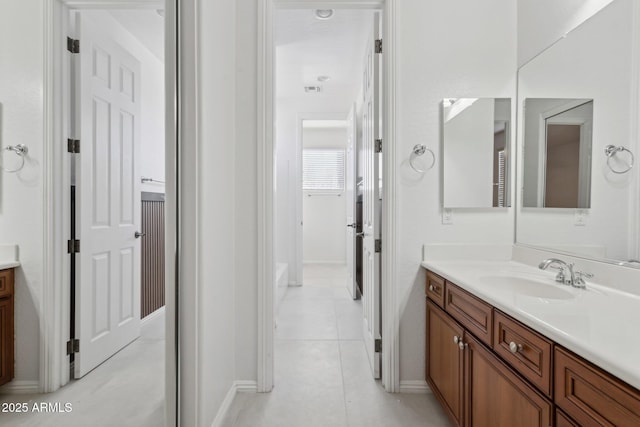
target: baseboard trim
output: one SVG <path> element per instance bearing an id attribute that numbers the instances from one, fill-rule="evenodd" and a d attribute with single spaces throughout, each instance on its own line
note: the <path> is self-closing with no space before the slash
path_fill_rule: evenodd
<path id="1" fill-rule="evenodd" d="M 236 381 L 235 383 L 236 389 L 238 393 L 257 393 L 257 381 L 246 380 L 244 381 Z"/>
<path id="2" fill-rule="evenodd" d="M 36 394 L 41 392 L 39 381 L 15 380 L 1 387 L 0 388 L 0 394 Z"/>
<path id="3" fill-rule="evenodd" d="M 235 398 L 238 393 L 253 393 L 257 392 L 257 381 L 245 380 L 241 380 L 233 383 L 224 399 L 212 424 L 211 427 L 226 427 L 221 423 L 225 422 L 232 404 Z"/>
<path id="4" fill-rule="evenodd" d="M 165 306 L 162 306 L 156 310 L 145 317 L 141 319 L 141 324 L 143 325 L 154 318 L 164 314 L 165 312 Z"/>
<path id="5" fill-rule="evenodd" d="M 409 381 L 400 381 L 400 393 L 421 394 L 428 394 L 432 392 L 426 381 L 422 380 L 413 380 Z"/>

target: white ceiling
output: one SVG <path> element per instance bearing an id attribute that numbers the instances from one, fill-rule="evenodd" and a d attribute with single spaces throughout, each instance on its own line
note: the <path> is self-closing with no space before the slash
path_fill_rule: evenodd
<path id="1" fill-rule="evenodd" d="M 332 18 L 328 20 L 319 20 L 315 18 L 313 10 L 288 10 L 280 9 L 275 11 L 276 79 L 276 95 L 278 99 L 288 98 L 310 103 L 310 108 L 315 103 L 321 103 L 324 109 L 332 109 L 336 111 L 348 111 L 359 91 L 363 70 L 365 45 L 373 24 L 373 11 L 336 9 Z M 322 86 L 322 93 L 305 93 L 304 86 Z M 317 81 L 317 76 L 330 76 L 330 80 L 322 83 Z"/>
<path id="2" fill-rule="evenodd" d="M 164 62 L 164 18 L 158 14 L 157 10 L 146 10 L 130 9 L 128 10 L 113 10 L 109 12 L 121 25 L 135 37 L 160 60 Z"/>

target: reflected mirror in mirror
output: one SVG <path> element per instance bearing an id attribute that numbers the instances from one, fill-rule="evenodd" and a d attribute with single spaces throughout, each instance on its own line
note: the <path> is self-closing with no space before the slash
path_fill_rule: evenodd
<path id="1" fill-rule="evenodd" d="M 516 197 L 520 202 L 516 212 L 516 242 L 566 254 L 607 261 L 631 267 L 640 267 L 640 182 L 637 165 L 630 169 L 633 152 L 637 158 L 640 147 L 637 133 L 640 103 L 640 75 L 637 71 L 640 63 L 640 53 L 637 48 L 637 24 L 640 14 L 636 0 L 614 0 L 554 44 L 544 49 L 518 70 L 518 133 L 517 147 L 519 170 Z M 564 194 L 555 195 L 541 190 L 547 187 L 561 187 Z M 548 143 L 547 136 L 566 138 L 567 148 L 558 142 Z M 611 159 L 606 149 L 610 144 L 618 149 Z M 531 137 L 531 132 L 545 133 L 545 138 Z M 552 167 L 561 171 L 551 172 L 552 162 L 562 163 Z M 568 175 L 572 177 L 559 179 L 553 174 Z M 547 102 L 557 104 L 543 108 L 540 104 Z M 585 138 L 592 134 L 591 142 Z M 592 109 L 591 124 L 588 118 Z M 576 142 L 580 133 L 580 144 Z"/>
<path id="2" fill-rule="evenodd" d="M 443 103 L 443 203 L 445 208 L 477 208 L 510 207 L 509 186 L 509 169 L 511 102 L 510 98 L 444 98 Z"/>
<path id="3" fill-rule="evenodd" d="M 586 209 L 590 207 L 593 106 L 593 99 L 567 99 L 527 98 L 524 105 L 524 145 L 523 174 L 524 178 L 523 199 L 523 207 L 568 208 Z"/>

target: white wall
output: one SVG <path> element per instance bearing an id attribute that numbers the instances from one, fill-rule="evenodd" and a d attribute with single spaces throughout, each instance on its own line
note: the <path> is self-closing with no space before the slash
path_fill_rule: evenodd
<path id="1" fill-rule="evenodd" d="M 346 203 L 345 192 L 323 194 L 321 192 L 303 191 L 303 263 L 346 263 Z M 347 140 L 347 128 L 303 128 L 303 148 L 336 148 L 345 149 Z"/>
<path id="2" fill-rule="evenodd" d="M 613 0 L 517 0 L 518 13 L 518 66 L 521 66 L 540 52 L 593 15 Z"/>
<path id="3" fill-rule="evenodd" d="M 39 311 L 43 286 L 47 286 L 48 278 L 43 278 L 43 167 L 42 163 L 43 143 L 43 2 L 39 0 L 28 0 L 17 2 L 3 2 L 0 6 L 0 116 L 0 144 L 3 148 L 9 145 L 25 144 L 30 152 L 22 172 L 13 174 L 0 172 L 0 244 L 18 244 L 21 267 L 16 269 L 15 298 L 15 381 L 37 382 L 39 378 Z M 16 44 L 16 34 L 21 34 L 21 42 Z M 10 161 L 12 154 L 3 152 L 6 159 Z"/>

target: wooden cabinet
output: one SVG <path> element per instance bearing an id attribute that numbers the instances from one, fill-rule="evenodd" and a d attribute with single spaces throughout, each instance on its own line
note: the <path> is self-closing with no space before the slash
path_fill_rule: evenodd
<path id="1" fill-rule="evenodd" d="M 427 274 L 427 289 L 426 378 L 435 395 L 440 401 L 454 425 L 468 427 L 523 427 L 640 426 L 640 391 L 590 363 L 488 304 L 484 301 L 437 275 Z M 442 292 L 429 289 L 429 280 L 444 287 Z M 444 294 L 444 305 L 440 296 Z"/>
<path id="2" fill-rule="evenodd" d="M 445 291 L 445 310 L 449 314 L 468 330 L 490 347 L 492 343 L 492 331 L 493 323 L 492 306 L 449 282 L 447 281 Z"/>
<path id="3" fill-rule="evenodd" d="M 586 426 L 640 426 L 640 392 L 617 379 L 586 361 L 561 348 L 556 348 L 554 353 L 555 369 L 555 401 L 558 406 L 581 425 Z"/>
<path id="4" fill-rule="evenodd" d="M 464 354 L 454 340 L 457 336 L 456 341 L 461 340 L 464 332 L 461 326 L 452 319 L 432 302 L 427 300 L 427 335 L 426 362 L 426 378 L 434 394 L 439 400 L 453 424 L 461 427 L 463 420 L 463 358 Z"/>
<path id="5" fill-rule="evenodd" d="M 14 269 L 0 270 L 0 385 L 6 384 L 13 379 L 14 373 L 14 301 L 13 297 L 14 279 Z"/>
<path id="6" fill-rule="evenodd" d="M 425 291 L 426 295 L 439 306 L 444 309 L 445 284 L 445 280 L 441 277 L 432 272 L 427 272 L 427 277 Z"/>
<path id="7" fill-rule="evenodd" d="M 551 402 L 524 381 L 503 362 L 449 315 L 431 301 L 427 299 L 427 349 L 426 378 L 433 392 L 445 410 L 453 425 L 469 427 L 476 426 L 507 427 L 551 427 L 553 414 Z"/>
<path id="8" fill-rule="evenodd" d="M 465 338 L 465 369 L 464 376 L 466 385 L 465 412 L 465 426 L 520 427 L 548 427 L 552 425 L 553 410 L 552 403 L 523 380 L 495 355 L 481 344 L 479 340 L 468 334 Z"/>

